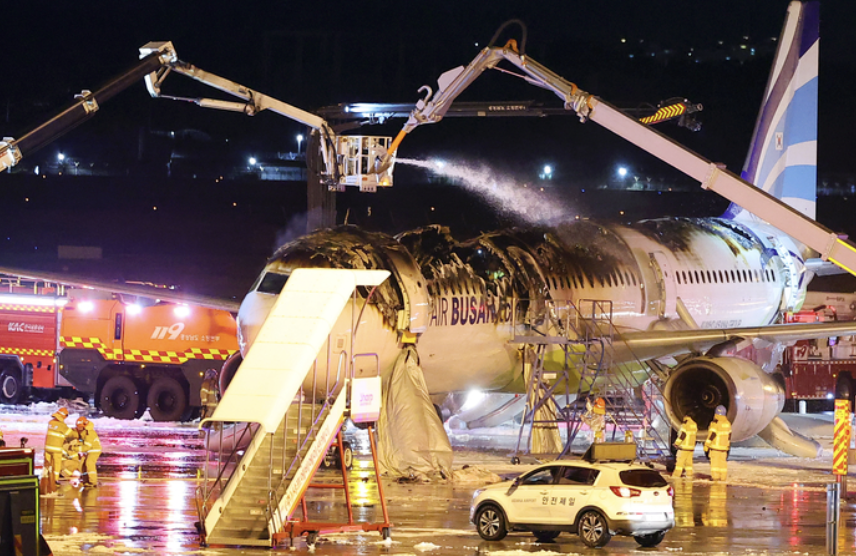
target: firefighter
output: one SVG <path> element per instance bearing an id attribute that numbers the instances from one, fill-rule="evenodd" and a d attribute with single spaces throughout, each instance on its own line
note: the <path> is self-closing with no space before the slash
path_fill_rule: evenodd
<path id="1" fill-rule="evenodd" d="M 65 420 L 68 416 L 68 411 L 66 407 L 61 407 L 51 416 L 52 418 L 48 425 L 46 438 L 45 442 L 44 471 L 47 481 L 45 492 L 49 494 L 57 491 L 57 483 L 62 469 L 63 459 L 63 450 L 65 442 L 74 437 L 74 432 L 66 425 Z"/>
<path id="2" fill-rule="evenodd" d="M 704 448 L 705 452 L 709 452 L 711 468 L 711 477 L 713 481 L 725 481 L 727 476 L 727 456 L 730 448 L 731 430 L 731 425 L 726 416 L 726 409 L 721 405 L 716 407 L 714 419 L 709 426 L 708 436 L 704 444 Z"/>
<path id="3" fill-rule="evenodd" d="M 215 369 L 208 369 L 205 373 L 203 381 L 200 388 L 200 394 L 202 409 L 201 419 L 209 418 L 213 413 L 219 401 L 218 374 Z"/>
<path id="4" fill-rule="evenodd" d="M 81 453 L 83 457 L 83 461 L 81 477 L 84 487 L 97 487 L 97 472 L 96 463 L 101 454 L 102 450 L 101 442 L 94 428 L 94 424 L 83 415 L 77 420 L 76 427 L 81 443 Z"/>
<path id="5" fill-rule="evenodd" d="M 65 443 L 63 447 L 63 459 L 62 468 L 60 474 L 60 478 L 67 479 L 71 478 L 76 471 L 79 473 L 81 454 L 81 444 L 79 438 L 72 438 Z"/>
<path id="6" fill-rule="evenodd" d="M 685 470 L 687 478 L 692 478 L 693 474 L 693 454 L 695 447 L 698 428 L 694 420 L 688 414 L 684 419 L 679 430 L 678 437 L 674 444 L 678 450 L 675 469 L 671 475 L 675 478 L 680 478 Z"/>
<path id="7" fill-rule="evenodd" d="M 586 400 L 586 405 L 587 411 L 582 415 L 582 419 L 589 427 L 592 432 L 593 438 L 593 442 L 599 443 L 604 441 L 605 430 L 606 410 L 605 400 L 601 397 L 597 397 L 593 406 L 589 400 Z"/>

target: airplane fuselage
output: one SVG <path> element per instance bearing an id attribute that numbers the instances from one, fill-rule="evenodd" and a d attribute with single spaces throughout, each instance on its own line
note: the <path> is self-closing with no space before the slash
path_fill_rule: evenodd
<path id="1" fill-rule="evenodd" d="M 279 248 L 242 305 L 238 318 L 244 354 L 291 270 L 303 266 L 342 268 L 388 268 L 393 274 L 363 312 L 351 353 L 372 353 L 378 356 L 361 358 L 355 365 L 357 376 L 390 373 L 404 336 L 414 337 L 429 392 L 438 393 L 478 388 L 487 390 L 516 389 L 523 385 L 520 346 L 511 340 L 524 324 L 526 311 L 543 303 L 571 304 L 581 312 L 589 311 L 585 300 L 606 300 L 617 331 L 642 331 L 660 328 L 729 328 L 766 325 L 777 321 L 784 312 L 799 309 L 807 282 L 800 252 L 790 238 L 765 225 L 746 225 L 719 219 L 658 219 L 625 226 L 580 222 L 550 230 L 513 230 L 489 233 L 465 242 L 455 241 L 444 229 L 432 228 L 405 233 L 397 238 L 345 228 L 317 232 Z M 351 311 L 346 310 L 333 336 L 351 328 Z M 358 297 L 357 303 L 361 308 L 365 297 Z"/>

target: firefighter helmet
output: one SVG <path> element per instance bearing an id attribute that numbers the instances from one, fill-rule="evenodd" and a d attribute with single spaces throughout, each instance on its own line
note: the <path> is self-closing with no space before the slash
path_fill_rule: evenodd
<path id="1" fill-rule="evenodd" d="M 77 430 L 81 430 L 85 429 L 89 421 L 88 420 L 85 416 L 81 416 L 77 419 L 76 426 Z"/>
<path id="2" fill-rule="evenodd" d="M 66 420 L 64 419 L 68 417 L 68 409 L 64 407 L 60 407 L 53 415 L 52 413 L 52 417 L 57 419 L 60 420 Z"/>
<path id="3" fill-rule="evenodd" d="M 600 415 L 605 415 L 606 411 L 606 407 L 605 400 L 599 396 L 595 401 L 593 408 L 593 412 Z"/>
<path id="4" fill-rule="evenodd" d="M 715 415 L 720 415 L 725 416 L 727 413 L 725 406 L 720 405 L 716 407 L 715 411 Z"/>

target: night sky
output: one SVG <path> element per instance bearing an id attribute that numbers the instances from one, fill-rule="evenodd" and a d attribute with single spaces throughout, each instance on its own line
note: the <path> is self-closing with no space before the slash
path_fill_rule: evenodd
<path id="1" fill-rule="evenodd" d="M 93 89 L 137 60 L 137 49 L 150 40 L 172 40 L 181 59 L 307 110 L 342 102 L 416 102 L 420 85 L 434 85 L 441 72 L 469 62 L 505 20 L 519 17 L 528 27 L 527 53 L 565 78 L 618 106 L 631 107 L 679 96 L 704 104 L 702 131 L 695 133 L 666 124 L 661 130 L 705 156 L 740 171 L 772 59 L 761 48 L 780 33 L 787 2 L 766 0 L 701 2 L 464 2 L 404 3 L 382 2 L 272 2 L 170 1 L 81 3 L 30 0 L 5 6 L 0 31 L 5 48 L 0 83 L 0 135 L 17 137 L 64 105 L 81 89 Z M 71 243 L 104 245 L 106 259 L 141 262 L 161 279 L 189 276 L 184 267 L 204 268 L 209 276 L 227 274 L 219 260 L 242 270 L 219 289 L 196 281 L 189 287 L 220 291 L 252 276 L 276 243 L 299 226 L 299 215 L 305 208 L 305 188 L 299 185 L 206 183 L 136 178 L 94 184 L 68 178 L 40 186 L 2 174 L 0 186 L 7 263 L 33 263 L 38 244 L 49 250 L 59 236 Z M 620 164 L 679 183 L 684 177 L 590 122 L 582 126 L 573 116 L 542 119 L 448 120 L 416 130 L 404 142 L 398 155 L 421 158 L 438 156 L 474 159 L 530 180 L 547 163 L 554 167 L 556 184 L 595 183 Z M 197 129 L 216 143 L 229 139 L 229 156 L 238 159 L 257 152 L 293 151 L 302 126 L 269 113 L 250 118 L 149 98 L 141 82 L 105 105 L 93 119 L 31 157 L 48 160 L 61 150 L 82 158 L 134 157 L 139 133 Z M 856 115 L 849 83 L 856 82 L 856 60 L 850 44 L 856 4 L 831 1 L 821 5 L 821 52 L 819 165 L 821 175 L 855 175 L 851 137 Z M 443 187 L 421 188 L 425 175 L 399 167 L 394 190 L 369 198 L 349 193 L 339 198 L 340 212 L 353 203 L 352 223 L 372 204 L 378 220 L 367 225 L 393 232 L 427 222 L 384 207 L 408 203 L 418 216 L 434 205 L 450 215 L 445 223 L 482 222 L 479 202 Z M 459 100 L 536 100 L 558 106 L 555 96 L 493 71 L 479 79 Z M 720 208 L 719 199 L 688 200 L 679 196 L 663 201 L 662 215 Z M 758 57 L 738 62 L 692 60 L 743 43 L 759 46 Z M 168 94 L 216 96 L 214 91 L 173 75 L 167 83 Z M 827 222 L 821 201 L 818 220 L 856 237 L 854 224 L 830 208 Z M 394 135 L 402 120 L 365 133 Z M 502 38 L 520 38 L 519 28 L 511 27 Z M 484 225 L 507 224 L 500 218 L 484 218 Z M 671 55 L 647 57 L 648 51 Z"/>

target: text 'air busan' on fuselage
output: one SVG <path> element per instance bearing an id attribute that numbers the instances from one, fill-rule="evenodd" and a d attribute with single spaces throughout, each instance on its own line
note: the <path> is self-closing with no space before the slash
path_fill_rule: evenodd
<path id="1" fill-rule="evenodd" d="M 799 310 L 812 274 L 806 267 L 809 251 L 782 232 L 734 206 L 723 218 L 662 218 L 624 225 L 579 221 L 555 227 L 500 230 L 460 242 L 441 226 L 430 226 L 393 237 L 348 226 L 318 231 L 284 245 L 276 251 L 239 309 L 242 354 L 246 352 L 292 270 L 303 267 L 388 269 L 392 275 L 377 291 L 362 315 L 354 342 L 360 351 L 378 354 L 381 373 L 387 376 L 403 346 L 415 343 L 430 394 L 474 389 L 515 391 L 523 387 L 520 345 L 510 342 L 525 313 L 533 306 L 570 301 L 584 314 L 586 300 L 608 300 L 613 323 L 625 343 L 644 337 L 631 351 L 645 360 L 687 355 L 672 372 L 666 390 L 670 420 L 678 424 L 687 413 L 703 426 L 711 420 L 716 404 L 726 405 L 736 441 L 768 429 L 785 401 L 782 387 L 770 374 L 775 362 L 763 368 L 748 360 L 727 355 L 703 355 L 704 351 L 727 340 L 761 338 L 767 341 L 792 338 L 771 329 L 787 312 Z M 744 169 L 744 177 L 813 219 L 816 176 L 818 25 L 817 2 L 791 3 Z M 803 456 L 818 445 L 783 442 L 778 447 Z M 350 311 L 337 324 L 342 332 L 351 328 Z M 373 362 L 357 369 L 357 373 L 375 373 Z M 701 331 L 721 331 L 718 341 Z M 675 341 L 681 332 L 694 340 Z M 805 334 L 822 333 L 806 327 Z M 363 291 L 356 304 L 363 305 Z"/>

